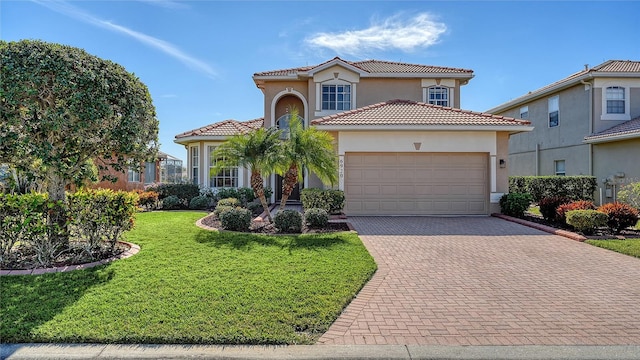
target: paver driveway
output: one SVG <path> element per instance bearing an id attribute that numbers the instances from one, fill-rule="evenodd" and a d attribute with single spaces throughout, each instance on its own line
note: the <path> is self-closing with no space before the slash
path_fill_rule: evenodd
<path id="1" fill-rule="evenodd" d="M 377 273 L 320 340 L 319 344 L 429 344 L 452 345 L 585 345 L 640 344 L 640 260 L 492 217 L 447 218 L 429 217 L 354 217 L 350 220 L 379 266 Z"/>

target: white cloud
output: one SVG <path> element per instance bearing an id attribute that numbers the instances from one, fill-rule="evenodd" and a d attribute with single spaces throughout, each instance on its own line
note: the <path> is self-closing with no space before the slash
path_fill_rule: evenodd
<path id="1" fill-rule="evenodd" d="M 447 28 L 445 24 L 436 20 L 434 16 L 428 13 L 420 13 L 408 19 L 400 14 L 388 18 L 381 21 L 373 21 L 371 26 L 365 29 L 331 33 L 316 33 L 304 41 L 311 46 L 328 48 L 340 54 L 359 55 L 374 50 L 398 50 L 409 52 L 419 48 L 427 48 L 439 42 L 441 36 L 446 32 Z"/>
<path id="2" fill-rule="evenodd" d="M 146 45 L 161 51 L 168 55 L 177 59 L 187 66 L 202 72 L 211 77 L 215 77 L 216 73 L 212 67 L 204 62 L 185 53 L 172 44 L 165 41 L 108 21 L 100 19 L 72 5 L 65 1 L 51 0 L 53 1 L 31 0 L 52 10 L 95 26 L 128 36 Z"/>

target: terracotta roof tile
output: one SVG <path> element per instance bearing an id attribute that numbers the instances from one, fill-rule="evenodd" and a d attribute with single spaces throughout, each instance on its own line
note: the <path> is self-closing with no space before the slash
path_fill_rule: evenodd
<path id="1" fill-rule="evenodd" d="M 344 125 L 348 126 L 369 125 L 472 125 L 478 126 L 513 125 L 530 125 L 529 121 L 453 108 L 406 100 L 392 100 L 320 118 L 312 121 L 312 125 Z"/>
<path id="2" fill-rule="evenodd" d="M 294 75 L 300 72 L 306 72 L 326 64 L 337 59 L 356 67 L 366 72 L 374 74 L 377 73 L 402 73 L 406 74 L 417 73 L 430 73 L 473 74 L 472 70 L 466 69 L 425 65 L 413 64 L 375 60 L 369 60 L 354 62 L 341 59 L 337 57 L 317 65 L 277 70 L 255 73 L 254 76 L 281 76 Z"/>
<path id="3" fill-rule="evenodd" d="M 621 72 L 625 73 L 630 72 L 640 72 L 640 61 L 622 60 L 610 60 L 591 69 L 596 72 Z"/>
<path id="4" fill-rule="evenodd" d="M 585 137 L 585 141 L 594 140 L 604 140 L 608 138 L 619 137 L 617 136 L 625 135 L 638 134 L 640 137 L 640 117 L 633 119 L 595 134 Z"/>
<path id="5" fill-rule="evenodd" d="M 195 136 L 231 136 L 246 133 L 252 130 L 263 126 L 264 120 L 263 118 L 259 118 L 243 122 L 231 119 L 215 123 L 182 133 L 175 136 L 176 139 Z"/>

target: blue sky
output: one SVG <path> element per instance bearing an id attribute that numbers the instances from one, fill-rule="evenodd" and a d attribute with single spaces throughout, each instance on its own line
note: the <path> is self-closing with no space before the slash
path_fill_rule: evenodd
<path id="1" fill-rule="evenodd" d="M 160 122 L 161 150 L 185 160 L 187 154 L 182 146 L 173 143 L 175 134 L 226 119 L 248 120 L 263 116 L 263 99 L 261 91 L 255 87 L 251 77 L 255 72 L 317 64 L 338 56 L 348 60 L 373 59 L 474 69 L 475 77 L 461 91 L 461 108 L 483 111 L 581 70 L 587 64 L 594 66 L 610 59 L 625 60 L 640 60 L 640 1 L 543 2 L 433 1 L 187 1 L 160 0 L 118 1 L 23 1 L 1 0 L 0 5 L 0 38 L 4 40 L 37 39 L 79 47 L 94 55 L 120 64 L 136 75 L 149 87 Z"/>

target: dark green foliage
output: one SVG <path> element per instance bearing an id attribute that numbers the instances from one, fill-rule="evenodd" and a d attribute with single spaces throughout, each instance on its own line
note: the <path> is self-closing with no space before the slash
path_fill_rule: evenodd
<path id="1" fill-rule="evenodd" d="M 324 190 L 316 188 L 308 188 L 301 191 L 301 201 L 305 209 L 318 208 L 324 209 L 330 214 L 338 214 L 342 212 L 345 204 L 345 197 L 343 191 L 330 189 L 328 190 Z"/>
<path id="2" fill-rule="evenodd" d="M 47 230 L 47 207 L 48 200 L 46 194 L 37 194 L 13 195 L 0 193 L 0 266 L 6 263 L 11 259 L 13 255 L 12 251 L 17 244 L 27 245 L 31 244 L 35 245 L 46 240 Z M 48 265 L 51 259 L 47 256 L 44 265 Z M 53 249 L 55 253 L 58 249 Z"/>
<path id="3" fill-rule="evenodd" d="M 240 200 L 239 200 L 236 198 L 230 197 L 232 198 L 224 198 L 219 200 L 217 204 L 217 206 L 223 206 L 238 207 L 242 205 Z"/>
<path id="4" fill-rule="evenodd" d="M 592 176 L 511 176 L 509 179 L 509 192 L 524 193 L 530 193 L 534 202 L 540 202 L 544 197 L 559 196 L 565 196 L 573 200 L 594 200 L 594 194 L 597 188 L 597 179 Z"/>
<path id="5" fill-rule="evenodd" d="M 327 226 L 329 218 L 329 214 L 326 210 L 318 208 L 312 208 L 306 210 L 304 214 L 304 218 L 306 225 L 312 228 L 323 228 Z"/>
<path id="6" fill-rule="evenodd" d="M 221 212 L 220 213 L 219 218 L 224 229 L 232 231 L 240 231 L 244 232 L 249 230 L 250 224 L 251 226 L 252 215 L 250 210 L 243 208 L 237 207 L 235 208 L 229 208 Z"/>
<path id="7" fill-rule="evenodd" d="M 234 188 L 223 188 L 215 189 L 215 199 L 235 198 L 239 200 L 242 204 L 246 204 L 255 200 L 257 200 L 253 189 L 248 187 Z M 266 187 L 262 190 L 264 190 L 265 198 L 270 198 L 273 193 L 271 188 Z"/>
<path id="8" fill-rule="evenodd" d="M 170 195 L 162 200 L 162 208 L 165 210 L 176 210 L 182 208 L 183 204 L 181 200 L 175 195 Z"/>
<path id="9" fill-rule="evenodd" d="M 191 199 L 189 206 L 190 209 L 203 210 L 208 208 L 211 202 L 211 199 L 205 196 L 200 195 Z"/>
<path id="10" fill-rule="evenodd" d="M 571 198 L 564 196 L 551 196 L 549 197 L 545 197 L 540 200 L 538 204 L 539 206 L 540 212 L 546 221 L 557 221 L 557 210 L 560 205 L 566 204 L 572 202 Z"/>
<path id="11" fill-rule="evenodd" d="M 572 226 L 578 230 L 586 235 L 590 235 L 593 234 L 594 230 L 599 227 L 605 226 L 608 218 L 606 214 L 596 210 L 573 210 L 566 213 L 566 223 Z"/>
<path id="12" fill-rule="evenodd" d="M 506 215 L 522 218 L 526 210 L 528 209 L 532 202 L 532 198 L 530 194 L 526 193 L 511 193 L 501 196 L 499 203 L 501 208 L 501 212 Z"/>
<path id="13" fill-rule="evenodd" d="M 627 204 L 617 202 L 613 203 L 608 203 L 599 207 L 598 210 L 608 215 L 607 225 L 612 231 L 618 234 L 624 229 L 628 227 L 633 226 L 638 222 L 639 211 Z"/>
<path id="14" fill-rule="evenodd" d="M 246 208 L 250 210 L 254 216 L 256 216 L 260 215 L 263 211 L 263 209 L 259 199 L 256 199 L 246 204 Z"/>
<path id="15" fill-rule="evenodd" d="M 221 219 L 221 214 L 227 211 L 236 208 L 232 206 L 222 205 L 217 205 L 213 212 L 215 216 L 219 219 Z"/>
<path id="16" fill-rule="evenodd" d="M 200 190 L 198 185 L 185 183 L 186 184 L 160 184 L 156 186 L 147 188 L 148 191 L 154 191 L 158 193 L 161 200 L 171 196 L 177 197 L 180 201 L 179 208 L 187 208 L 193 198 L 200 195 Z"/>
<path id="17" fill-rule="evenodd" d="M 300 233 L 302 229 L 302 215 L 297 211 L 289 209 L 284 210 L 280 211 L 274 216 L 274 224 L 277 229 L 281 232 L 286 233 Z"/>
<path id="18" fill-rule="evenodd" d="M 570 211 L 577 210 L 595 210 L 596 208 L 592 201 L 582 200 L 578 201 L 574 201 L 566 204 L 559 205 L 556 212 L 556 218 L 559 222 L 566 223 L 566 213 Z"/>

